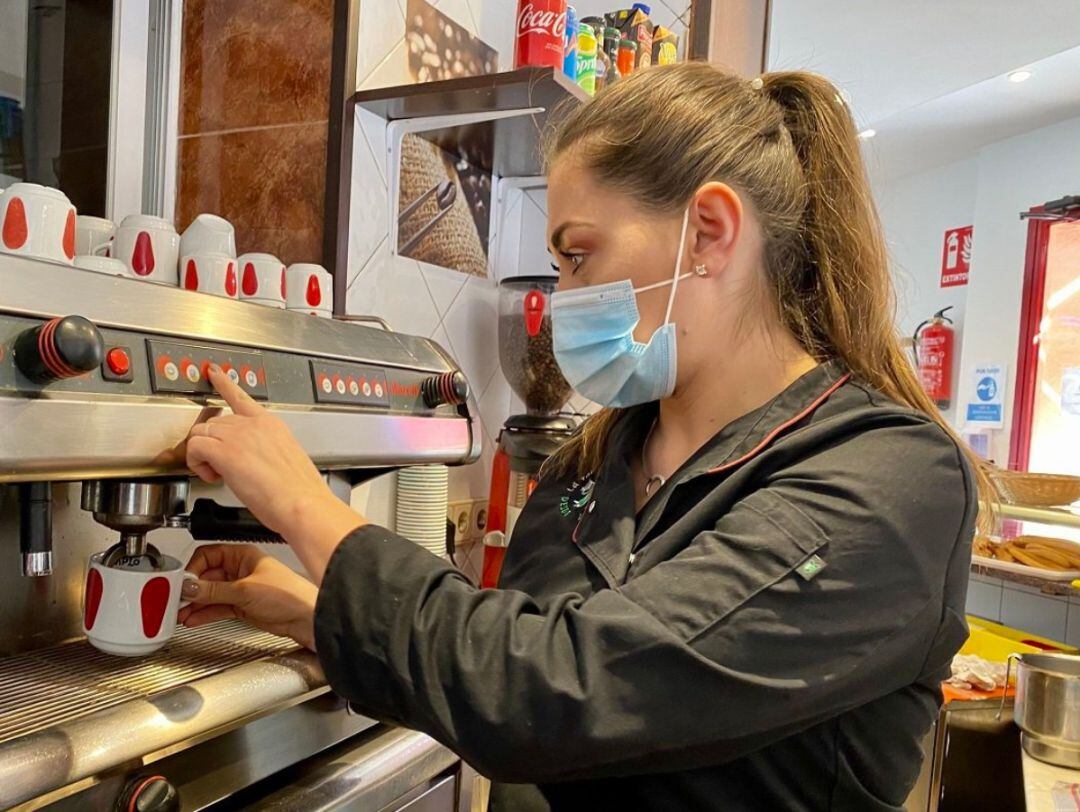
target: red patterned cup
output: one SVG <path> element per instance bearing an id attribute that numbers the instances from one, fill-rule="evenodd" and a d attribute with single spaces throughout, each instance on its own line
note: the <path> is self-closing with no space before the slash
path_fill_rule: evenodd
<path id="1" fill-rule="evenodd" d="M 286 271 L 286 309 L 305 312 L 318 311 L 333 312 L 333 297 L 332 278 L 329 272 L 319 264 L 298 263 L 289 266 Z"/>
<path id="2" fill-rule="evenodd" d="M 180 263 L 181 271 L 181 286 L 185 289 L 233 299 L 238 298 L 239 285 L 236 259 L 222 254 L 182 256 Z"/>
<path id="3" fill-rule="evenodd" d="M 240 274 L 240 299 L 258 304 L 281 309 L 285 308 L 286 288 L 286 267 L 275 256 L 263 253 L 248 253 L 239 257 L 237 266 Z"/>
<path id="4" fill-rule="evenodd" d="M 0 194 L 0 252 L 48 260 L 71 265 L 75 257 L 76 243 L 76 209 L 60 190 L 31 183 L 14 183 Z"/>
<path id="5" fill-rule="evenodd" d="M 133 277 L 159 284 L 174 286 L 178 285 L 177 263 L 179 252 L 180 238 L 172 224 L 161 218 L 141 214 L 127 216 L 118 227 L 110 249 L 110 255 L 123 261 L 132 272 Z"/>
<path id="6" fill-rule="evenodd" d="M 181 590 L 184 580 L 197 580 L 197 576 L 185 571 L 178 560 L 164 555 L 165 567 L 161 571 L 148 568 L 148 558 L 123 559 L 115 566 L 106 567 L 102 563 L 104 551 L 90 557 L 84 595 L 83 630 L 91 644 L 102 651 L 123 656 L 138 656 L 148 654 L 162 647 L 173 635 L 177 626 L 177 613 L 186 603 L 181 601 Z"/>

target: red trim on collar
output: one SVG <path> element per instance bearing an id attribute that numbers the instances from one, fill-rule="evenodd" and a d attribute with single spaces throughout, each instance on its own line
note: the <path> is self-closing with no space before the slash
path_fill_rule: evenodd
<path id="1" fill-rule="evenodd" d="M 789 428 L 802 420 L 814 411 L 836 391 L 851 378 L 851 373 L 844 375 L 839 379 L 802 411 L 790 419 L 775 428 L 755 447 L 740 458 L 709 470 L 705 473 L 712 474 L 720 473 L 735 467 L 751 459 L 759 454 L 781 434 Z"/>

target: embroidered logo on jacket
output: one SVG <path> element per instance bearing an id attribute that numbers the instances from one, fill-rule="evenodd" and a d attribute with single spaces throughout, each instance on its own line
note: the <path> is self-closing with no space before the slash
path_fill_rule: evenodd
<path id="1" fill-rule="evenodd" d="M 595 477 L 591 474 L 582 480 L 575 480 L 567 489 L 567 494 L 561 497 L 559 505 L 560 514 L 564 517 L 569 517 L 575 510 L 579 512 L 588 504 L 591 499 L 595 484 Z"/>

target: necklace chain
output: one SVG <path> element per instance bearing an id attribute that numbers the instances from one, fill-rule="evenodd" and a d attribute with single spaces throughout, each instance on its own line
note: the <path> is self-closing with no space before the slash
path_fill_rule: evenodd
<path id="1" fill-rule="evenodd" d="M 661 475 L 649 475 L 646 459 L 646 452 L 647 448 L 658 422 L 658 415 L 652 423 L 643 443 L 641 453 L 641 462 L 642 472 L 646 478 L 645 489 L 646 498 L 652 495 L 653 489 L 662 487 L 666 484 L 667 478 Z"/>

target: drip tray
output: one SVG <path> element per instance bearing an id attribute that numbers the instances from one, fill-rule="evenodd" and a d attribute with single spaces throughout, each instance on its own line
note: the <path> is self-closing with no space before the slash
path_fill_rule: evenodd
<path id="1" fill-rule="evenodd" d="M 172 640 L 158 652 L 141 658 L 124 658 L 100 652 L 84 640 L 66 643 L 6 658 L 0 659 L 0 744 L 129 701 L 181 686 L 241 664 L 296 650 L 300 647 L 291 640 L 260 631 L 239 620 L 227 620 L 192 629 L 178 629 Z"/>

